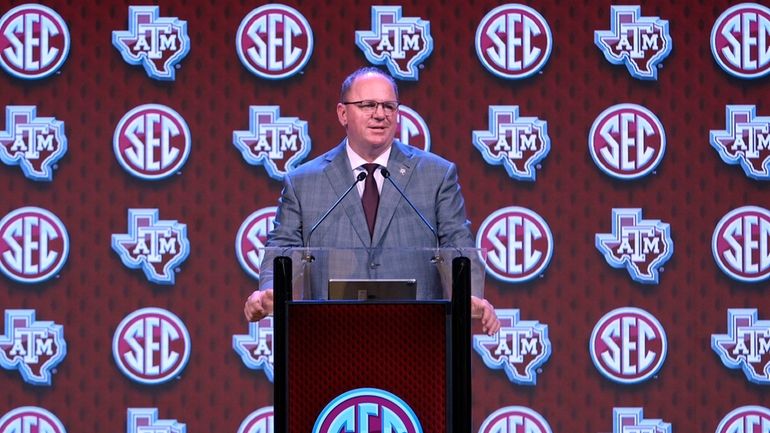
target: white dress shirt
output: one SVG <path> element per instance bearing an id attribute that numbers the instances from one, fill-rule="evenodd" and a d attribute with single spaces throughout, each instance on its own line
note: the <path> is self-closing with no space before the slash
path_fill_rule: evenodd
<path id="1" fill-rule="evenodd" d="M 351 165 L 351 169 L 353 172 L 355 177 L 361 172 L 367 172 L 363 165 L 368 163 L 370 163 L 360 156 L 350 147 L 349 143 L 346 142 L 346 152 Z M 376 158 L 372 163 L 378 164 L 381 167 L 387 167 L 387 164 L 392 147 L 393 146 L 389 146 L 386 151 Z M 384 178 L 381 173 L 381 170 L 377 169 L 374 173 L 374 178 L 378 188 L 378 192 L 381 193 L 384 180 Z M 360 198 L 363 194 L 365 185 L 365 181 L 363 182 L 358 182 L 357 187 Z"/>

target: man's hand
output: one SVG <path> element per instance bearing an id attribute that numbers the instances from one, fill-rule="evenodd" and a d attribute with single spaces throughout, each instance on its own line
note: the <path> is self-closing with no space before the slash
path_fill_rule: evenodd
<path id="1" fill-rule="evenodd" d="M 244 315 L 249 322 L 255 322 L 260 320 L 273 312 L 273 289 L 268 289 L 263 291 L 255 290 L 247 299 L 244 306 Z"/>
<path id="2" fill-rule="evenodd" d="M 482 325 L 482 331 L 490 335 L 497 333 L 501 326 L 501 325 L 497 317 L 493 306 L 485 299 L 481 299 L 471 295 L 471 317 L 476 318 L 480 318 Z"/>

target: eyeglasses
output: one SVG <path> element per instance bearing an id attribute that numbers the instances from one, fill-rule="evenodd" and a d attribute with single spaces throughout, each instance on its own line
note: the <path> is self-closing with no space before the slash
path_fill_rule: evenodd
<path id="1" fill-rule="evenodd" d="M 343 105 L 354 105 L 362 111 L 366 115 L 373 115 L 377 110 L 378 106 L 382 106 L 384 114 L 387 116 L 393 115 L 398 109 L 399 105 L 399 101 L 388 101 L 380 102 L 372 100 L 363 100 L 357 101 L 342 102 Z"/>

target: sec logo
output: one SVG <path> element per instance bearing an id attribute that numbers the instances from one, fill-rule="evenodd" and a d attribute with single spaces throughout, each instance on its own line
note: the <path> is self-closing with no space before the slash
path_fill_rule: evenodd
<path id="1" fill-rule="evenodd" d="M 529 408 L 521 406 L 509 406 L 500 409 L 489 415 L 482 424 L 479 433 L 552 433 L 552 430 L 548 422 L 540 414 Z"/>
<path id="2" fill-rule="evenodd" d="M 486 266 L 487 272 L 494 277 L 505 282 L 518 283 L 527 281 L 541 275 L 550 262 L 552 256 L 554 242 L 550 228 L 543 218 L 531 210 L 521 207 L 513 206 L 499 209 L 485 219 L 479 229 L 476 241 L 476 247 L 487 249 Z"/>
<path id="3" fill-rule="evenodd" d="M 44 209 L 36 207 L 23 207 L 13 211 L 0 220 L 0 271 L 9 278 L 20 283 L 38 283 L 52 278 L 59 272 L 66 262 L 69 254 L 69 241 L 68 234 L 64 225 L 56 215 Z"/>
<path id="4" fill-rule="evenodd" d="M 64 63 L 68 55 L 70 47 L 70 36 L 68 28 L 63 18 L 56 12 L 48 7 L 36 4 L 25 4 L 13 8 L 0 18 L 0 67 L 13 76 L 23 79 L 40 79 L 54 74 Z"/>
<path id="5" fill-rule="evenodd" d="M 314 39 L 312 30 L 307 20 L 300 12 L 293 8 L 282 4 L 267 4 L 253 10 L 242 20 L 236 35 L 236 48 L 238 56 L 244 66 L 252 73 L 262 78 L 275 80 L 287 78 L 300 72 L 310 59 L 313 49 Z"/>
<path id="6" fill-rule="evenodd" d="M 717 225 L 714 231 L 712 239 L 712 254 L 719 268 L 728 276 L 738 281 L 747 282 L 757 282 L 766 280 L 770 275 L 770 211 L 764 208 L 753 206 L 745 206 L 733 210 L 724 216 Z"/>
<path id="7" fill-rule="evenodd" d="M 770 17 L 770 9 L 762 5 L 754 3 L 742 3 L 729 8 L 720 15 L 714 24 L 711 32 L 710 43 L 713 56 L 718 65 L 728 73 L 738 78 L 753 79 L 762 77 L 770 73 Z"/>
<path id="8" fill-rule="evenodd" d="M 66 430 L 60 420 L 53 414 L 47 410 L 39 407 L 26 406 L 14 409 L 4 415 L 0 420 L 0 433 L 25 433 L 29 432 L 48 433 L 66 433 Z"/>
<path id="9" fill-rule="evenodd" d="M 377 432 L 422 433 L 423 429 L 413 410 L 401 399 L 388 391 L 372 388 L 361 388 L 349 391 L 337 397 L 324 408 L 314 425 L 312 433 L 337 433 L 341 431 L 356 433 Z"/>
<path id="10" fill-rule="evenodd" d="M 264 407 L 253 412 L 242 422 L 237 432 L 238 433 L 274 433 L 274 411 L 272 406 Z"/>
<path id="11" fill-rule="evenodd" d="M 416 147 L 427 152 L 430 152 L 431 141 L 430 132 L 424 119 L 414 109 L 402 104 L 398 108 L 398 113 L 395 139 L 401 141 L 402 143 Z"/>
<path id="12" fill-rule="evenodd" d="M 191 348 L 190 336 L 183 322 L 174 314 L 164 309 L 151 307 L 138 310 L 125 317 L 118 326 L 114 334 L 112 349 L 114 359 L 120 371 L 130 379 L 140 384 L 155 385 L 167 382 L 177 377 L 186 366 L 190 356 Z"/>
<path id="13" fill-rule="evenodd" d="M 268 233 L 274 228 L 274 223 L 277 207 L 274 206 L 261 209 L 256 211 L 247 217 L 242 224 L 237 234 L 235 244 L 236 254 L 240 265 L 249 275 L 258 280 L 260 272 L 260 267 L 264 254 L 264 249 L 266 245 Z"/>
<path id="14" fill-rule="evenodd" d="M 770 409 L 760 406 L 742 406 L 733 410 L 724 417 L 720 422 L 715 433 L 764 433 L 770 430 Z"/>
<path id="15" fill-rule="evenodd" d="M 532 8 L 519 4 L 507 4 L 496 8 L 486 14 L 477 28 L 475 39 L 475 46 L 477 55 L 483 66 L 490 72 L 499 77 L 509 79 L 519 79 L 526 78 L 540 71 L 548 60 L 553 46 L 553 39 L 549 25 L 541 14 Z"/>

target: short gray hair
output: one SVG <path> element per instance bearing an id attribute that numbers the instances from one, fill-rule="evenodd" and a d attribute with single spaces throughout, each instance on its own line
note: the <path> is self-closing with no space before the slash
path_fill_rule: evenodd
<path id="1" fill-rule="evenodd" d="M 391 75 L 378 68 L 370 66 L 365 66 L 356 70 L 346 77 L 342 84 L 340 94 L 340 102 L 344 102 L 345 98 L 350 90 L 355 80 L 360 76 L 371 73 L 385 77 L 391 84 L 397 99 L 399 94 L 396 82 Z"/>

